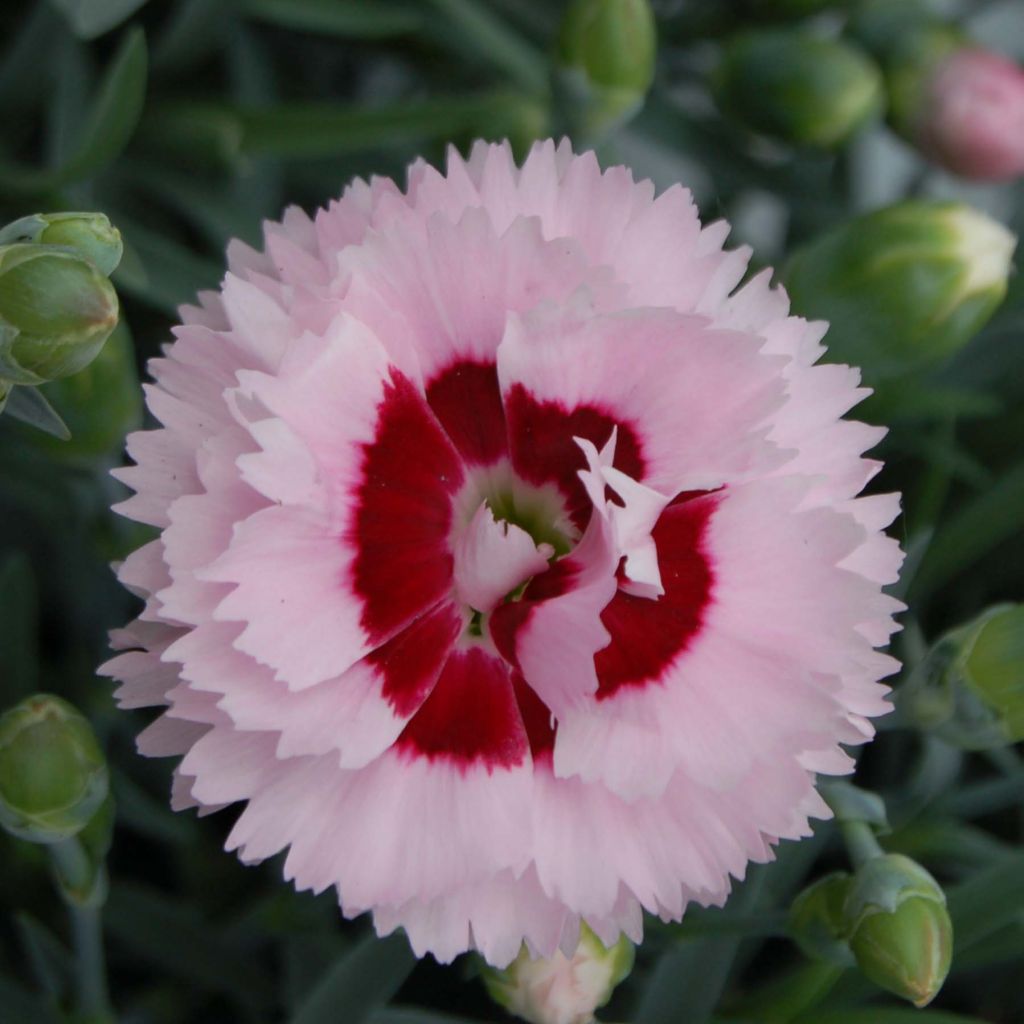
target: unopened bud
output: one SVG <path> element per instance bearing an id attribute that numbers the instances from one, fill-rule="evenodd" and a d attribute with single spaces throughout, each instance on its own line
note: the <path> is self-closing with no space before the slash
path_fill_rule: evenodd
<path id="1" fill-rule="evenodd" d="M 111 275 L 120 262 L 123 250 L 120 233 L 103 213 L 71 212 L 29 215 L 0 228 L 0 247 L 16 243 L 34 243 L 60 246 L 74 250 L 87 259 L 105 276 Z"/>
<path id="2" fill-rule="evenodd" d="M 818 880 L 798 894 L 791 907 L 789 917 L 790 934 L 801 950 L 811 959 L 822 960 L 843 966 L 851 966 L 855 961 L 846 939 L 846 924 L 843 914 L 844 905 L 853 881 L 852 876 L 845 872 L 836 872 Z"/>
<path id="3" fill-rule="evenodd" d="M 716 94 L 721 107 L 752 130 L 798 145 L 831 148 L 843 143 L 883 106 L 882 76 L 872 60 L 858 49 L 840 41 L 818 37 L 802 31 L 770 30 L 740 34 L 726 47 L 716 79 Z"/>
<path id="4" fill-rule="evenodd" d="M 904 133 L 933 161 L 964 178 L 983 180 L 1005 180 L 1024 175 L 1024 70 L 1009 58 L 976 46 L 964 46 L 920 70 L 923 79 L 918 107 L 910 112 L 903 126 Z"/>
<path id="5" fill-rule="evenodd" d="M 58 843 L 81 832 L 101 807 L 108 793 L 108 774 L 106 762 L 88 721 L 72 706 L 58 697 L 37 693 L 0 716 L 0 825 L 17 837 L 39 843 Z"/>
<path id="6" fill-rule="evenodd" d="M 487 968 L 484 973 L 484 980 L 489 993 L 498 1004 L 530 1024 L 592 1024 L 595 1010 L 607 1002 L 616 986 L 629 975 L 633 965 L 634 947 L 624 935 L 612 948 L 606 948 L 588 927 L 583 924 L 578 948 L 571 958 L 558 951 L 549 959 L 531 957 L 525 947 L 511 964 L 503 970 Z"/>
<path id="7" fill-rule="evenodd" d="M 952 925 L 942 889 L 927 871 L 909 858 L 898 854 L 887 854 L 868 861 L 858 869 L 844 906 L 850 947 L 861 971 L 877 985 L 921 1007 L 930 1002 L 941 988 L 950 967 L 953 941 Z"/>
<path id="8" fill-rule="evenodd" d="M 831 322 L 827 342 L 832 360 L 862 366 L 868 382 L 905 373 L 952 355 L 977 333 L 1004 299 L 1016 237 L 1000 223 L 962 203 L 938 201 L 909 201 L 858 217 L 797 251 L 786 269 L 785 280 L 795 311 L 804 316 Z"/>
<path id="9" fill-rule="evenodd" d="M 951 744 L 966 749 L 991 749 L 1024 740 L 1024 605 L 999 605 L 986 611 L 975 620 L 946 634 L 930 650 L 898 692 L 897 699 L 901 711 L 910 722 L 935 733 Z"/>
<path id="10" fill-rule="evenodd" d="M 875 0 L 866 3 L 851 24 L 851 33 L 883 62 L 890 99 L 890 120 L 894 128 L 934 162 L 963 177 L 984 180 L 1004 180 L 1024 175 L 1024 70 L 1013 60 L 973 43 L 961 31 L 940 20 L 929 6 L 917 0 Z"/>
<path id="11" fill-rule="evenodd" d="M 558 51 L 561 85 L 578 111 L 585 131 L 598 133 L 625 121 L 640 108 L 654 77 L 657 45 L 656 25 L 649 0 L 572 0 L 564 16 L 559 34 Z"/>
<path id="12" fill-rule="evenodd" d="M 51 245 L 16 243 L 0 248 L 0 334 L 0 378 L 7 384 L 37 384 L 78 372 L 96 356 L 118 321 L 118 300 L 112 285 L 96 266 L 73 249 Z"/>

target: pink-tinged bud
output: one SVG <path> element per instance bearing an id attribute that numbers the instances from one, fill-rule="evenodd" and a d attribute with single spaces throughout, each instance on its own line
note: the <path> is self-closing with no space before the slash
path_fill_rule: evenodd
<path id="1" fill-rule="evenodd" d="M 1024 174 L 1024 69 L 1006 57 L 979 47 L 967 46 L 954 51 L 936 63 L 925 85 L 913 129 L 914 140 L 923 152 L 937 163 L 965 178 L 988 180 L 1010 179 Z"/>

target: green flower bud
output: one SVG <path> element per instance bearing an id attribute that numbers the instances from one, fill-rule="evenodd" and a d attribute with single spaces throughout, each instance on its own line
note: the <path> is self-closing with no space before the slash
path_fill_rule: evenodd
<path id="1" fill-rule="evenodd" d="M 716 96 L 722 109 L 753 130 L 798 145 L 831 148 L 842 144 L 883 106 L 882 76 L 873 62 L 859 50 L 840 41 L 817 37 L 802 31 L 768 30 L 740 34 L 727 45 L 716 78 Z"/>
<path id="2" fill-rule="evenodd" d="M 1024 740 L 1024 604 L 995 606 L 971 622 L 946 634 L 931 649 L 897 693 L 897 703 L 907 719 L 920 727 L 934 732 L 953 745 L 969 750 L 990 749 Z"/>
<path id="3" fill-rule="evenodd" d="M 123 445 L 125 435 L 141 424 L 143 412 L 142 400 L 131 337 L 123 321 L 111 335 L 94 361 L 82 371 L 70 377 L 42 385 L 40 391 L 64 422 L 72 436 L 67 441 L 35 429 L 25 429 L 24 442 L 46 452 L 49 457 L 64 461 L 88 463 L 114 452 Z"/>
<path id="4" fill-rule="evenodd" d="M 108 793 L 108 772 L 103 754 L 88 722 L 74 707 L 56 696 L 37 693 L 0 716 L 0 825 L 15 836 L 36 843 L 58 843 L 82 831 L 103 803 Z"/>
<path id="5" fill-rule="evenodd" d="M 499 1005 L 530 1024 L 592 1024 L 595 1010 L 607 1003 L 614 989 L 632 971 L 635 947 L 624 936 L 608 950 L 586 925 L 582 925 L 578 948 L 570 959 L 559 951 L 550 959 L 532 959 L 525 946 L 512 964 L 502 970 L 486 967 L 482 975 L 489 994 Z"/>
<path id="6" fill-rule="evenodd" d="M 558 40 L 559 82 L 570 101 L 582 132 L 593 135 L 605 132 L 627 120 L 639 110 L 654 78 L 657 46 L 656 24 L 649 0 L 572 0 L 563 19 Z"/>
<path id="7" fill-rule="evenodd" d="M 796 313 L 830 322 L 827 342 L 832 360 L 861 366 L 868 381 L 900 375 L 946 358 L 962 347 L 985 323 L 1004 298 L 1016 239 L 1003 225 L 961 203 L 940 201 L 909 201 L 858 217 L 797 251 L 786 268 L 785 281 Z"/>
<path id="8" fill-rule="evenodd" d="M 847 872 L 836 872 L 818 880 L 799 893 L 794 900 L 789 913 L 789 926 L 793 940 L 809 958 L 833 963 L 842 966 L 851 966 L 855 961 L 846 939 L 846 926 L 843 910 L 853 879 Z"/>
<path id="9" fill-rule="evenodd" d="M 102 275 L 110 276 L 119 264 L 123 251 L 120 233 L 103 213 L 62 212 L 64 213 L 33 214 L 13 222 L 0 229 L 0 247 L 15 243 L 32 243 L 54 245 L 72 249 L 92 262 Z"/>
<path id="10" fill-rule="evenodd" d="M 16 243 L 0 248 L 0 378 L 7 384 L 36 384 L 70 375 L 84 368 L 99 352 L 118 320 L 118 300 L 112 285 L 90 260 L 70 248 L 30 243 Z"/>
<path id="11" fill-rule="evenodd" d="M 942 986 L 950 967 L 953 941 L 952 925 L 942 889 L 927 871 L 911 859 L 899 854 L 887 854 L 869 860 L 858 868 L 843 908 L 850 948 L 861 971 L 879 986 L 922 1007 L 931 1001 Z"/>

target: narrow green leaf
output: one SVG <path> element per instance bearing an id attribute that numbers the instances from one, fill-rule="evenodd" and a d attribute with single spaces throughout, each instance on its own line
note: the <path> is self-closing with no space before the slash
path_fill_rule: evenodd
<path id="1" fill-rule="evenodd" d="M 429 0 L 441 17 L 430 22 L 430 34 L 444 45 L 454 48 L 479 63 L 498 67 L 516 84 L 528 92 L 542 93 L 548 88 L 548 62 L 545 56 L 478 0 Z"/>
<path id="2" fill-rule="evenodd" d="M 330 969 L 291 1020 L 291 1024 L 336 1024 L 340 1021 L 350 1024 L 359 1024 L 370 1019 L 375 1010 L 387 1003 L 415 966 L 416 961 L 403 932 L 380 939 L 371 934 Z"/>
<path id="3" fill-rule="evenodd" d="M 478 1024 L 469 1018 L 415 1008 L 397 1007 L 388 1007 L 376 1011 L 370 1018 L 371 1024 Z"/>
<path id="4" fill-rule="evenodd" d="M 1024 911 L 1024 854 L 1017 853 L 1006 857 L 995 865 L 947 891 L 948 908 L 953 921 L 955 942 L 954 965 L 957 955 L 1019 917 Z"/>
<path id="5" fill-rule="evenodd" d="M 140 118 L 145 97 L 147 73 L 147 57 L 144 33 L 141 28 L 134 28 L 127 33 L 104 75 L 81 133 L 81 140 L 67 161 L 51 172 L 41 172 L 36 169 L 5 163 L 0 164 L 0 187 L 16 193 L 45 193 L 93 176 L 117 157 L 127 144 Z"/>
<path id="6" fill-rule="evenodd" d="M 0 974 L 0 1008 L 2 1008 L 4 1024 L 62 1024 L 61 1014 L 44 998 L 29 991 L 8 978 Z"/>
<path id="7" fill-rule="evenodd" d="M 258 110 L 240 111 L 244 152 L 293 159 L 332 156 L 386 146 L 448 138 L 465 133 L 484 133 L 491 137 L 506 133 L 522 114 L 523 99 L 507 94 L 446 97 L 377 107 L 347 107 L 335 104 L 292 104 Z"/>
<path id="8" fill-rule="evenodd" d="M 65 442 L 71 438 L 71 433 L 59 415 L 37 387 L 21 386 L 12 388 L 4 410 L 11 416 Z"/>
<path id="9" fill-rule="evenodd" d="M 694 941 L 685 939 L 676 943 L 663 954 L 646 985 L 632 1020 L 634 1024 L 678 1024 L 684 1015 L 687 1024 L 708 1024 L 723 992 L 742 940 L 742 936 L 722 936 Z M 730 899 L 730 912 L 742 914 L 751 910 L 757 903 L 764 877 L 762 871 L 752 874 Z"/>
<path id="10" fill-rule="evenodd" d="M 115 158 L 127 144 L 140 118 L 145 98 L 147 74 L 147 53 L 144 33 L 141 28 L 134 28 L 126 34 L 105 74 L 95 98 L 77 150 L 58 172 L 60 182 L 74 181 L 92 176 Z"/>
<path id="11" fill-rule="evenodd" d="M 910 589 L 910 603 L 920 602 L 1001 543 L 1015 535 L 1024 521 L 1024 462 L 1021 462 L 994 482 L 989 488 L 971 500 L 937 530 Z"/>
<path id="12" fill-rule="evenodd" d="M 932 1010 L 922 1010 L 911 1007 L 872 1007 L 863 1009 L 828 1012 L 815 1011 L 814 1015 L 798 1018 L 796 1024 L 985 1024 L 980 1018 L 965 1016 L 958 1014 Z"/>
<path id="13" fill-rule="evenodd" d="M 38 599 L 36 582 L 30 561 L 23 552 L 15 552 L 0 564 L 0 649 L 3 653 L 3 670 L 0 674 L 0 701 L 5 709 L 39 689 L 38 670 Z"/>
<path id="14" fill-rule="evenodd" d="M 144 5 L 148 0 L 51 0 L 63 13 L 78 36 L 87 39 L 96 38 L 120 24 Z"/>
<path id="15" fill-rule="evenodd" d="M 71 953 L 50 930 L 28 913 L 23 912 L 15 915 L 14 921 L 23 949 L 37 983 L 54 1002 L 60 1002 L 70 987 L 74 969 Z"/>
<path id="16" fill-rule="evenodd" d="M 415 32 L 424 25 L 423 10 L 406 3 L 367 3 L 363 0 L 241 0 L 238 6 L 241 13 L 261 21 L 287 28 L 346 38 L 382 38 Z"/>
<path id="17" fill-rule="evenodd" d="M 136 959 L 157 967 L 159 971 L 204 990 L 225 994 L 245 1004 L 259 1006 L 272 1005 L 273 997 L 267 978 L 244 950 L 224 941 L 217 927 L 194 909 L 165 897 L 153 889 L 133 883 L 113 884 L 104 915 L 105 929 L 123 951 Z"/>

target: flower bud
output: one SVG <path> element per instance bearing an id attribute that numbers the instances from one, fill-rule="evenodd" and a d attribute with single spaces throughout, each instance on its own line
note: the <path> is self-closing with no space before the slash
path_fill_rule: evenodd
<path id="1" fill-rule="evenodd" d="M 118 320 L 118 300 L 112 285 L 90 260 L 70 248 L 30 243 L 16 243 L 0 248 L 0 378 L 7 384 L 37 384 L 78 372 L 96 356 Z"/>
<path id="2" fill-rule="evenodd" d="M 909 201 L 858 217 L 797 251 L 786 269 L 785 280 L 795 311 L 804 316 L 831 322 L 827 342 L 832 360 L 861 366 L 868 382 L 903 374 L 946 358 L 962 347 L 985 323 L 1004 298 L 1016 239 L 1002 224 L 961 203 L 939 201 Z"/>
<path id="3" fill-rule="evenodd" d="M 797 145 L 830 148 L 840 145 L 882 108 L 882 75 L 869 57 L 844 42 L 817 37 L 802 31 L 768 30 L 741 34 L 726 46 L 716 80 L 716 97 L 724 110 L 753 130 Z"/>
<path id="4" fill-rule="evenodd" d="M 50 694 L 38 694 L 26 699 L 0 717 L 0 825 L 17 837 L 36 843 L 58 843 L 82 831 L 103 803 L 108 792 L 108 772 L 103 754 L 87 720 L 70 704 Z"/>
<path id="5" fill-rule="evenodd" d="M 942 889 L 926 870 L 907 857 L 897 854 L 887 854 L 867 861 L 857 870 L 843 909 L 851 950 L 861 971 L 879 986 L 922 1007 L 931 1001 L 941 988 L 950 967 L 953 941 L 952 925 Z"/>
<path id="6" fill-rule="evenodd" d="M 837 872 L 826 876 L 813 883 L 796 896 L 790 909 L 789 920 L 790 932 L 794 941 L 809 958 L 833 963 L 842 966 L 851 966 L 855 961 L 846 939 L 843 909 L 853 881 L 852 876 L 845 872 Z"/>
<path id="7" fill-rule="evenodd" d="M 74 250 L 87 259 L 105 276 L 111 275 L 120 262 L 123 250 L 120 233 L 103 213 L 62 212 L 29 215 L 0 228 L 0 247 L 15 243 L 34 243 L 60 246 Z"/>
<path id="8" fill-rule="evenodd" d="M 922 82 L 918 106 L 909 112 L 902 131 L 934 162 L 965 178 L 984 180 L 1006 180 L 1024 175 L 1024 70 L 1009 58 L 976 46 L 964 46 L 921 69 Z"/>
<path id="9" fill-rule="evenodd" d="M 907 719 L 922 728 L 932 731 L 953 745 L 966 749 L 989 749 L 1024 740 L 1024 604 L 995 606 L 971 622 L 948 633 L 934 645 L 897 694 L 898 706 Z"/>
<path id="10" fill-rule="evenodd" d="M 629 119 L 641 106 L 654 77 L 657 43 L 656 25 L 649 0 L 572 0 L 563 19 L 558 40 L 558 56 L 561 67 L 559 81 L 575 108 L 583 130 L 592 134 L 605 131 Z"/>
<path id="11" fill-rule="evenodd" d="M 624 935 L 612 948 L 606 948 L 586 925 L 582 925 L 579 945 L 571 959 L 557 951 L 551 959 L 531 958 L 525 946 L 516 959 L 504 970 L 484 969 L 484 980 L 490 995 L 501 1006 L 530 1024 L 592 1024 L 595 1010 L 607 1002 L 616 986 L 629 975 L 633 965 L 634 947 Z"/>
<path id="12" fill-rule="evenodd" d="M 932 161 L 963 177 L 982 180 L 1004 180 L 1024 175 L 1024 70 L 1010 59 L 972 43 L 963 33 L 939 20 L 926 5 L 915 0 L 875 0 L 864 5 L 851 27 L 852 34 L 883 62 L 890 99 L 890 120 L 894 128 Z"/>

